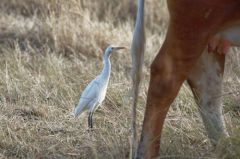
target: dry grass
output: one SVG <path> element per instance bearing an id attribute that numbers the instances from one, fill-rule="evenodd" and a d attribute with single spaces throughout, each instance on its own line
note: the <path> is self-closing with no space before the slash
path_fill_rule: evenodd
<path id="1" fill-rule="evenodd" d="M 94 115 L 95 127 L 94 131 L 87 131 L 86 115 L 74 120 L 71 114 L 74 106 L 78 101 L 81 92 L 89 81 L 100 72 L 102 66 L 101 59 L 103 49 L 108 43 L 130 46 L 136 8 L 135 3 L 125 0 L 107 0 L 103 1 L 91 0 L 27 0 L 23 1 L 15 0 L 1 0 L 0 9 L 0 106 L 1 110 L 0 117 L 1 126 L 0 131 L 0 158 L 120 158 L 127 158 L 129 153 L 130 121 L 130 105 L 129 90 L 131 83 L 129 78 L 130 62 L 130 53 L 120 53 L 112 56 L 113 70 L 106 100 L 101 108 Z M 187 86 L 183 86 L 179 96 L 173 104 L 165 124 L 161 151 L 163 158 L 217 158 L 208 140 L 191 93 Z M 218 147 L 217 154 L 224 158 L 238 158 L 240 146 L 239 136 L 240 126 L 240 95 L 236 93 L 240 87 L 240 55 L 235 48 L 229 56 L 224 84 L 224 112 L 229 132 L 232 137 L 221 142 Z M 147 17 L 147 49 L 145 67 L 145 75 L 138 111 L 139 133 L 141 128 L 140 124 L 143 118 L 149 74 L 148 75 L 149 65 L 164 39 L 168 17 L 164 1 L 150 0 L 146 2 L 148 8 Z"/>

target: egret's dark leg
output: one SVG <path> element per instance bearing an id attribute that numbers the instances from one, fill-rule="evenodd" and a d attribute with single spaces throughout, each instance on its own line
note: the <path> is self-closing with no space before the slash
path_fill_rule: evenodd
<path id="1" fill-rule="evenodd" d="M 88 126 L 89 128 L 93 128 L 93 119 L 92 121 L 93 116 L 93 112 L 91 111 L 89 112 L 88 121 Z"/>

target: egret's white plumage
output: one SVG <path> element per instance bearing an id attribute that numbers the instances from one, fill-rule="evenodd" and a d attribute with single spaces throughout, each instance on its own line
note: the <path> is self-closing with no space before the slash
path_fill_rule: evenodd
<path id="1" fill-rule="evenodd" d="M 89 84 L 88 85 L 82 93 L 78 105 L 76 106 L 74 111 L 75 117 L 78 117 L 84 110 L 88 110 L 89 114 L 88 119 L 88 125 L 91 129 L 92 127 L 92 117 L 94 112 L 103 101 L 105 97 L 109 80 L 110 77 L 111 67 L 110 59 L 109 58 L 111 54 L 112 53 L 118 50 L 123 49 L 125 48 L 123 47 L 114 47 L 110 45 L 105 51 L 103 59 L 104 65 L 104 67 L 100 75 L 99 75 Z"/>

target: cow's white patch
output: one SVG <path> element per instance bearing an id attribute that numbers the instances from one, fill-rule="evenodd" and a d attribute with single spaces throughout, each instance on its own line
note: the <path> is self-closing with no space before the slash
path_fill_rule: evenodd
<path id="1" fill-rule="evenodd" d="M 218 142 L 221 136 L 228 136 L 228 135 L 225 129 L 225 125 L 224 120 L 222 115 L 221 94 L 221 89 L 222 77 L 221 68 L 215 56 L 217 55 L 213 54 L 210 54 L 205 51 L 202 55 L 197 65 L 195 70 L 192 73 L 189 78 L 196 84 L 196 93 L 198 96 L 199 109 L 205 126 L 209 136 L 211 140 L 214 145 Z"/>

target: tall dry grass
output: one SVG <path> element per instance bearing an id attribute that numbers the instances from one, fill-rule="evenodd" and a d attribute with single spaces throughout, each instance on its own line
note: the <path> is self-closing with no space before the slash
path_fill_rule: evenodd
<path id="1" fill-rule="evenodd" d="M 22 1 L 16 0 L 1 0 L 0 7 L 0 106 L 1 110 L 0 117 L 0 158 L 7 158 L 120 158 L 127 158 L 129 153 L 130 121 L 130 106 L 129 89 L 131 84 L 129 76 L 129 72 L 131 63 L 129 51 L 119 53 L 112 56 L 113 69 L 106 100 L 102 106 L 94 115 L 95 127 L 94 131 L 87 131 L 86 114 L 78 119 L 74 119 L 71 114 L 74 106 L 78 101 L 81 92 L 89 82 L 99 73 L 102 66 L 101 58 L 103 50 L 107 44 L 112 43 L 129 47 L 130 45 L 136 10 L 136 2 L 124 0 L 107 0 L 103 1 L 91 0 L 26 0 Z M 235 49 L 229 54 L 227 62 L 224 83 L 224 114 L 228 130 L 232 137 L 219 143 L 217 151 L 212 150 L 190 90 L 184 85 L 178 97 L 172 105 L 164 129 L 161 152 L 163 158 L 218 158 L 216 154 L 223 158 L 239 158 L 240 142 L 239 138 L 240 124 L 240 97 L 237 93 L 240 89 L 240 57 L 239 50 Z M 146 26 L 147 32 L 147 48 L 145 64 L 145 73 L 138 111 L 138 132 L 140 132 L 144 111 L 149 75 L 149 66 L 157 51 L 160 47 L 165 35 L 168 18 L 165 1 L 147 0 Z"/>

